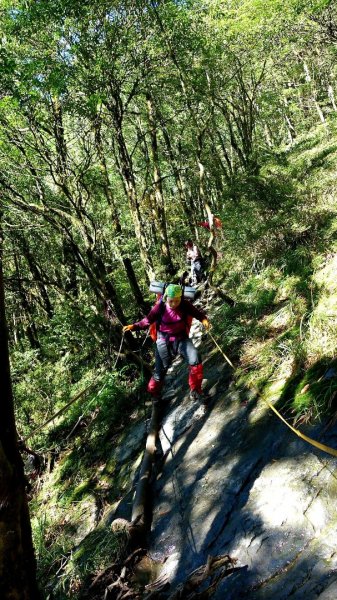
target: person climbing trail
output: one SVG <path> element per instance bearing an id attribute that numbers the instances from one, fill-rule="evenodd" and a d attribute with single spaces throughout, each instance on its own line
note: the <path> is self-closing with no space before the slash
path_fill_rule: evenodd
<path id="1" fill-rule="evenodd" d="M 192 240 L 187 240 L 184 245 L 186 252 L 186 258 L 188 263 L 191 267 L 191 283 L 193 284 L 195 279 L 197 284 L 201 282 L 205 279 L 204 266 L 204 260 L 198 247 Z"/>
<path id="2" fill-rule="evenodd" d="M 189 331 L 193 317 L 199 320 L 208 331 L 210 324 L 208 318 L 204 311 L 200 310 L 183 297 L 183 288 L 179 285 L 169 284 L 160 300 L 155 305 L 146 317 L 137 322 L 123 327 L 123 331 L 137 331 L 149 328 L 155 323 L 157 335 L 154 373 L 148 383 L 147 391 L 153 396 L 154 400 L 160 399 L 166 373 L 174 358 L 179 354 L 184 358 L 189 367 L 188 381 L 190 389 L 190 398 L 203 403 L 207 403 L 207 396 L 202 392 L 203 367 L 199 353 L 189 337 Z"/>

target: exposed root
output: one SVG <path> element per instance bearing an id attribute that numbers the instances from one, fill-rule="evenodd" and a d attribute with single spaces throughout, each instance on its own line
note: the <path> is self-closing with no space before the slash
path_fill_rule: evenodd
<path id="1" fill-rule="evenodd" d="M 222 580 L 236 570 L 235 566 L 237 559 L 231 557 L 227 554 L 214 557 L 209 556 L 206 564 L 198 568 L 191 573 L 186 580 L 170 593 L 167 590 L 167 583 L 164 579 L 160 578 L 145 588 L 149 593 L 143 596 L 143 600 L 192 600 L 199 599 L 205 600 L 212 597 L 217 587 Z M 208 585 L 203 585 L 209 580 Z M 197 590 L 202 586 L 203 590 Z"/>

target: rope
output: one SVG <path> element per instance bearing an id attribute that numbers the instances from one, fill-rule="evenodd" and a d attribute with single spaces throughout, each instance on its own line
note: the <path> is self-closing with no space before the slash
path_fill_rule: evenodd
<path id="1" fill-rule="evenodd" d="M 259 394 L 259 395 L 268 405 L 270 409 L 274 411 L 274 412 L 297 436 L 306 441 L 310 444 L 331 455 L 337 457 L 337 450 L 334 449 L 311 438 L 307 436 L 300 431 L 290 425 L 277 410 L 269 401 Z"/>
<path id="2" fill-rule="evenodd" d="M 277 410 L 267 399 L 263 397 L 261 393 L 256 390 L 254 390 L 258 397 L 262 399 L 268 406 L 278 417 L 293 433 L 313 446 L 337 458 L 337 450 L 319 442 L 307 436 L 300 431 L 295 428 L 287 422 L 284 418 Z M 226 355 L 217 342 L 212 334 L 208 331 L 210 337 L 216 346 L 227 362 L 235 372 L 236 370 L 234 366 L 230 360 Z"/>
<path id="3" fill-rule="evenodd" d="M 97 381 L 102 374 L 99 374 L 95 379 L 88 387 L 81 391 L 77 394 L 63 407 L 58 411 L 50 418 L 42 424 L 40 425 L 23 439 L 23 442 L 25 442 L 32 437 L 39 431 L 68 409 L 72 404 L 80 398 L 87 392 L 93 388 L 97 383 Z"/>
<path id="4" fill-rule="evenodd" d="M 122 346 L 124 341 L 124 338 L 125 334 L 123 330 L 122 333 L 121 343 L 118 351 L 116 360 L 112 368 L 113 371 L 115 369 L 120 356 Z"/>
<path id="5" fill-rule="evenodd" d="M 102 373 L 100 373 L 89 386 L 77 394 L 63 407 L 58 411 L 50 418 L 34 430 L 29 434 L 22 440 L 24 443 L 56 418 L 64 412 L 76 401 L 95 386 Z M 124 340 L 124 331 L 122 334 L 121 343 L 118 351 L 116 360 L 112 368 L 113 371 L 115 369 L 120 356 L 121 350 Z"/>
<path id="6" fill-rule="evenodd" d="M 224 357 L 227 362 L 231 367 L 231 368 L 235 370 L 235 368 L 233 364 L 230 360 L 226 355 L 217 342 L 212 334 L 208 331 L 208 335 L 209 335 L 213 342 L 219 350 Z"/>

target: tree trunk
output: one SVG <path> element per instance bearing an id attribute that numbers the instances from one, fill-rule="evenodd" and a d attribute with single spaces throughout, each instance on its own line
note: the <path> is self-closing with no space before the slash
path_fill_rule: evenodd
<path id="1" fill-rule="evenodd" d="M 337 107 L 336 105 L 334 93 L 332 85 L 330 84 L 328 87 L 328 96 L 334 111 L 337 111 Z"/>
<path id="2" fill-rule="evenodd" d="M 219 162 L 221 166 L 221 169 L 227 184 L 230 186 L 233 175 L 233 166 L 227 149 L 225 145 L 225 142 L 221 133 L 218 128 L 216 130 L 216 134 L 219 141 L 223 156 L 226 164 L 225 165 L 223 161 L 220 156 L 220 154 L 217 150 L 217 154 L 219 158 Z M 212 140 L 214 146 L 216 146 L 216 141 L 213 135 Z"/>
<path id="3" fill-rule="evenodd" d="M 65 266 L 66 273 L 65 290 L 70 296 L 74 299 L 78 297 L 77 273 L 75 257 L 72 250 L 72 246 L 67 238 L 63 238 L 63 242 L 62 246 L 63 252 L 63 263 Z"/>
<path id="4" fill-rule="evenodd" d="M 157 210 L 159 229 L 159 236 L 161 244 L 161 261 L 165 268 L 167 275 L 172 275 L 175 273 L 175 269 L 173 265 L 168 241 L 166 220 L 165 211 L 165 207 L 163 195 L 162 182 L 158 149 L 157 128 L 152 99 L 149 91 L 147 94 L 147 99 L 148 115 L 150 128 L 151 146 L 151 150 L 153 166 L 153 183 L 155 194 L 155 203 Z"/>
<path id="5" fill-rule="evenodd" d="M 145 301 L 137 280 L 130 258 L 124 256 L 122 259 L 127 277 L 137 305 L 141 313 L 148 312 L 149 307 Z"/>
<path id="6" fill-rule="evenodd" d="M 162 418 L 162 408 L 159 402 L 153 402 L 152 407 L 151 421 L 149 427 L 149 432 L 147 436 L 145 449 L 138 478 L 132 510 L 131 521 L 129 522 L 123 519 L 116 519 L 111 526 L 113 530 L 117 530 L 121 527 L 128 530 L 129 536 L 128 540 L 131 547 L 133 546 L 142 548 L 146 547 L 146 538 L 151 526 L 151 511 L 152 507 L 151 492 L 151 484 L 152 468 L 154 464 L 157 440 Z"/>
<path id="7" fill-rule="evenodd" d="M 203 195 L 204 177 L 205 172 L 201 157 L 202 151 L 203 138 L 205 134 L 210 116 L 208 118 L 205 123 L 205 119 L 203 116 L 202 127 L 198 121 L 198 115 L 193 106 L 187 88 L 185 74 L 180 66 L 176 51 L 172 45 L 169 37 L 166 33 L 164 24 L 156 7 L 152 4 L 152 9 L 164 38 L 166 44 L 172 61 L 176 68 L 178 73 L 180 85 L 188 109 L 197 134 L 198 145 L 197 146 L 197 163 L 199 170 L 199 199 L 201 203 L 200 210 L 204 209 L 203 203 L 204 193 Z M 198 239 L 198 231 L 196 226 L 195 234 Z"/>
<path id="8" fill-rule="evenodd" d="M 103 186 L 106 199 L 111 211 L 113 227 L 115 232 L 118 237 L 122 237 L 122 229 L 116 205 L 111 187 L 108 169 L 105 155 L 103 149 L 101 134 L 101 121 L 99 116 L 97 115 L 94 125 L 95 129 L 95 141 L 98 154 L 102 168 L 103 176 Z M 120 250 L 120 254 L 130 286 L 137 304 L 143 312 L 148 308 L 144 300 L 143 294 L 140 289 L 132 263 L 129 257 L 127 257 L 122 247 Z"/>
<path id="9" fill-rule="evenodd" d="M 213 245 L 213 242 L 215 238 L 215 230 L 213 220 L 213 214 L 210 208 L 209 203 L 205 198 L 204 183 L 204 175 L 205 171 L 203 163 L 201 162 L 202 142 L 202 135 L 200 135 L 198 141 L 198 156 L 199 178 L 199 191 L 200 201 L 202 205 L 204 211 L 207 215 L 209 223 L 210 237 L 207 246 L 211 259 L 211 265 L 210 265 L 208 277 L 210 284 L 212 284 L 213 275 L 216 267 L 217 259 L 217 253 Z"/>
<path id="10" fill-rule="evenodd" d="M 217 262 L 217 253 L 213 245 L 215 237 L 215 230 L 212 211 L 206 201 L 205 206 L 208 218 L 209 224 L 210 237 L 209 238 L 207 247 L 210 254 L 211 260 L 208 277 L 209 282 L 212 286 L 213 282 L 213 276 L 216 268 Z"/>
<path id="11" fill-rule="evenodd" d="M 187 219 L 192 235 L 194 235 L 195 227 L 195 216 L 191 201 L 187 196 L 186 191 L 186 187 L 183 179 L 181 175 L 181 170 L 177 159 L 173 149 L 171 141 L 170 136 L 163 122 L 163 120 L 161 117 L 161 129 L 163 134 L 170 160 L 173 171 L 181 205 Z"/>
<path id="12" fill-rule="evenodd" d="M 113 281 L 108 276 L 104 262 L 97 252 L 93 252 L 89 249 L 87 249 L 86 256 L 88 260 L 88 267 L 89 265 L 88 274 L 93 288 L 98 298 L 102 300 L 103 302 L 108 299 L 112 302 L 115 312 L 117 318 L 122 325 L 126 324 L 126 320 L 123 309 L 117 294 Z"/>
<path id="13" fill-rule="evenodd" d="M 156 445 L 162 417 L 162 409 L 159 402 L 153 402 L 152 409 L 151 419 L 149 427 L 149 432 L 147 436 L 145 450 L 140 470 L 132 511 L 131 522 L 137 522 L 137 529 L 143 533 L 147 532 L 151 524 L 151 490 L 150 483 L 152 472 L 152 468 L 155 456 L 156 449 Z"/>
<path id="14" fill-rule="evenodd" d="M 291 119 L 289 115 L 288 114 L 288 102 L 285 96 L 284 98 L 284 105 L 285 107 L 284 116 L 287 128 L 290 144 L 293 144 L 294 140 L 296 136 L 296 131 Z"/>
<path id="15" fill-rule="evenodd" d="M 40 343 L 38 338 L 37 329 L 35 324 L 34 317 L 30 302 L 29 302 L 26 291 L 22 285 L 20 271 L 17 256 L 14 251 L 14 260 L 17 276 L 18 295 L 20 299 L 21 307 L 23 318 L 27 325 L 25 331 L 25 333 L 29 341 L 30 345 L 32 349 L 40 349 Z"/>
<path id="16" fill-rule="evenodd" d="M 24 473 L 23 466 L 17 443 L 8 349 L 8 335 L 5 317 L 5 308 L 2 261 L 2 234 L 0 231 L 0 379 L 2 383 L 2 394 L 1 398 L 2 410 L 0 422 L 0 554 L 0 597 L 4 599 L 19 600 L 37 600 L 40 596 L 36 580 L 36 567 L 25 487 Z"/>
<path id="17" fill-rule="evenodd" d="M 131 213 L 133 219 L 136 237 L 139 244 L 141 258 L 148 278 L 150 280 L 155 278 L 155 273 L 151 256 L 149 252 L 143 226 L 139 202 L 137 194 L 132 162 L 127 147 L 124 137 L 122 127 L 123 112 L 121 100 L 116 91 L 112 103 L 107 102 L 106 106 L 111 115 L 116 135 L 118 158 L 118 165 L 128 199 Z"/>
<path id="18" fill-rule="evenodd" d="M 35 260 L 33 255 L 29 247 L 27 240 L 24 236 L 19 236 L 19 238 L 22 249 L 23 254 L 28 264 L 30 271 L 39 290 L 41 299 L 40 303 L 43 307 L 47 314 L 49 319 L 51 319 L 53 315 L 53 308 L 51 303 L 49 297 L 46 287 L 44 283 L 41 271 Z"/>

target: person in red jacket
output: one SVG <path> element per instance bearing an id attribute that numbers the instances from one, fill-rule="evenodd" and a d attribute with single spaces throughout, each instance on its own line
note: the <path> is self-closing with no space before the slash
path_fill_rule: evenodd
<path id="1" fill-rule="evenodd" d="M 181 355 L 189 366 L 189 375 L 188 379 L 191 399 L 203 402 L 207 400 L 202 391 L 203 367 L 199 353 L 189 337 L 189 328 L 193 318 L 199 319 L 207 330 L 210 325 L 206 314 L 197 308 L 187 300 L 182 298 L 182 286 L 171 284 L 166 289 L 163 298 L 157 302 L 146 317 L 136 323 L 124 326 L 122 331 L 137 331 L 149 328 L 153 323 L 157 323 L 157 333 L 155 363 L 155 369 L 147 388 L 149 393 L 156 399 L 160 399 L 166 373 L 175 356 Z"/>

